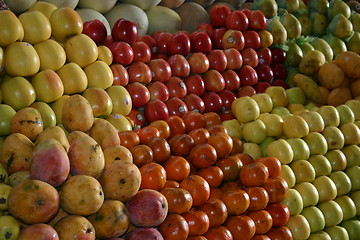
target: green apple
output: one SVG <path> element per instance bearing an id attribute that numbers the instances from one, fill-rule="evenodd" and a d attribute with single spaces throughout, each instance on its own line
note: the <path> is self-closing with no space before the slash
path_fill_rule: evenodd
<path id="1" fill-rule="evenodd" d="M 343 219 L 343 212 L 339 204 L 333 200 L 328 200 L 330 201 L 325 201 L 317 205 L 323 214 L 325 218 L 325 226 L 328 227 L 335 226 L 340 223 Z"/>
<path id="2" fill-rule="evenodd" d="M 36 109 L 40 112 L 40 113 L 43 120 L 44 128 L 44 129 L 51 126 L 55 126 L 56 124 L 56 116 L 54 111 L 53 110 L 47 103 L 43 102 L 35 102 L 29 106 Z"/>
<path id="3" fill-rule="evenodd" d="M 310 155 L 316 155 L 314 154 L 325 155 L 328 150 L 328 145 L 326 140 L 324 136 L 321 134 L 317 132 L 310 132 L 307 136 L 302 139 L 307 143 L 307 144 L 310 150 Z"/>
<path id="4" fill-rule="evenodd" d="M 296 189 L 292 189 L 290 188 L 287 195 L 285 199 L 280 202 L 284 204 L 289 208 L 290 214 L 292 216 L 297 215 L 301 213 L 303 210 L 303 202 L 302 198 L 300 194 Z"/>
<path id="5" fill-rule="evenodd" d="M 257 103 L 260 109 L 260 113 L 268 113 L 272 111 L 273 107 L 272 99 L 271 99 L 270 95 L 269 95 L 265 93 L 258 93 L 260 94 L 255 94 L 251 96 Z"/>
<path id="6" fill-rule="evenodd" d="M 273 156 L 279 159 L 282 164 L 288 164 L 292 162 L 294 154 L 292 150 L 291 146 L 286 140 L 282 139 L 278 139 L 269 144 L 267 148 L 267 155 L 269 156 Z"/>
<path id="7" fill-rule="evenodd" d="M 314 181 L 312 182 L 313 184 L 316 188 L 319 194 L 319 201 L 320 203 L 335 199 L 337 195 L 337 189 L 335 184 L 331 178 L 327 176 L 318 176 L 320 177 L 316 177 Z"/>
<path id="8" fill-rule="evenodd" d="M 12 188 L 11 186 L 4 183 L 0 183 L 0 210 L 8 210 L 8 199 L 10 192 Z"/>
<path id="9" fill-rule="evenodd" d="M 360 166 L 360 147 L 356 145 L 348 145 L 350 146 L 346 146 L 341 150 L 342 152 L 345 156 L 347 161 L 347 165 L 346 168 L 350 168 L 354 166 Z"/>
<path id="10" fill-rule="evenodd" d="M 323 155 L 311 155 L 308 160 L 308 161 L 313 167 L 315 171 L 316 175 L 316 177 L 321 176 L 326 176 L 330 174 L 332 170 L 331 165 L 328 159 Z"/>
<path id="11" fill-rule="evenodd" d="M 16 112 L 12 107 L 6 104 L 0 104 L 0 136 L 5 136 L 10 134 L 10 126 L 11 120 L 15 114 Z"/>
<path id="12" fill-rule="evenodd" d="M 309 127 L 307 123 L 301 116 L 297 115 L 292 115 L 294 116 L 291 116 L 284 118 L 284 122 L 283 127 L 284 134 L 286 138 L 301 138 L 307 136 L 309 133 Z"/>
<path id="13" fill-rule="evenodd" d="M 349 240 L 356 240 L 360 235 L 360 221 L 356 219 L 352 219 L 350 220 L 346 220 L 344 221 L 339 225 L 345 228 L 349 236 Z"/>
<path id="14" fill-rule="evenodd" d="M 280 106 L 276 107 L 275 106 L 271 112 L 272 114 L 276 114 L 280 116 L 281 118 L 285 118 L 292 115 L 289 110 L 288 108 Z"/>
<path id="15" fill-rule="evenodd" d="M 8 174 L 5 168 L 1 163 L 0 166 L 0 184 L 5 183 L 3 184 L 7 184 L 8 182 Z M 1 137 L 0 142 L 0 150 L 2 146 L 2 143 L 3 139 Z M 0 157 L 1 155 L 1 150 L 0 152 Z"/>
<path id="16" fill-rule="evenodd" d="M 354 115 L 356 121 L 359 121 L 360 119 L 360 102 L 359 100 L 351 99 L 352 100 L 348 100 L 345 104 L 350 107 Z"/>
<path id="17" fill-rule="evenodd" d="M 360 190 L 358 190 L 350 192 L 349 196 L 353 201 L 355 203 L 356 211 L 356 215 L 359 216 L 360 214 Z"/>
<path id="18" fill-rule="evenodd" d="M 319 107 L 314 104 L 313 102 L 310 102 L 304 106 L 305 108 L 306 109 L 310 111 L 318 111 Z"/>
<path id="19" fill-rule="evenodd" d="M 310 240 L 332 240 L 329 234 L 323 231 L 319 231 L 321 232 L 311 233 L 311 234 L 309 238 L 307 239 Z"/>
<path id="20" fill-rule="evenodd" d="M 31 83 L 36 93 L 36 101 L 48 103 L 52 102 L 60 98 L 64 93 L 64 86 L 62 81 L 58 74 L 54 71 L 50 69 L 46 69 L 46 70 L 40 72 L 33 76 L 31 80 Z"/>
<path id="21" fill-rule="evenodd" d="M 282 164 L 281 167 L 280 177 L 284 179 L 287 183 L 290 190 L 296 184 L 296 180 L 295 175 L 293 171 L 290 166 L 286 164 Z"/>
<path id="22" fill-rule="evenodd" d="M 332 227 L 327 227 L 323 230 L 328 233 L 332 240 L 349 240 L 349 236 L 348 233 L 344 227 L 340 226 L 330 226 Z"/>
<path id="23" fill-rule="evenodd" d="M 104 118 L 108 117 L 111 113 L 113 109 L 113 104 L 111 99 L 108 93 L 104 90 L 100 88 L 87 88 L 82 94 L 82 96 L 86 98 L 89 102 L 93 111 L 94 118 L 95 117 Z"/>
<path id="24" fill-rule="evenodd" d="M 300 194 L 303 200 L 303 206 L 306 207 L 316 205 L 319 201 L 319 194 L 316 187 L 311 183 L 309 182 L 300 182 L 302 183 L 297 183 L 294 187 Z"/>
<path id="25" fill-rule="evenodd" d="M 317 110 L 323 118 L 325 126 L 335 126 L 335 127 L 339 126 L 340 122 L 340 115 L 336 108 L 334 106 L 328 105 L 323 105 Z"/>
<path id="26" fill-rule="evenodd" d="M 305 208 L 304 208 L 302 212 L 300 214 L 304 216 L 308 221 L 310 226 L 311 232 L 312 233 L 322 231 L 325 226 L 325 218 L 323 214 L 320 209 L 315 206 L 310 206 Z"/>
<path id="27" fill-rule="evenodd" d="M 343 134 L 339 128 L 334 126 L 326 126 L 323 131 L 322 134 L 325 138 L 327 142 L 328 148 L 328 150 L 338 149 L 342 149 L 344 146 L 345 142 L 345 138 Z"/>
<path id="28" fill-rule="evenodd" d="M 337 111 L 339 112 L 340 120 L 340 125 L 344 124 L 345 123 L 354 123 L 355 121 L 355 116 L 352 110 L 349 106 L 345 104 L 341 104 L 341 105 L 336 106 Z"/>
<path id="29" fill-rule="evenodd" d="M 356 206 L 354 202 L 349 196 L 345 195 L 344 195 L 336 198 L 333 200 L 339 204 L 343 212 L 343 220 L 348 220 L 353 219 L 356 215 Z"/>
<path id="30" fill-rule="evenodd" d="M 300 104 L 304 105 L 305 103 L 306 97 L 303 90 L 301 88 L 297 87 L 293 87 L 285 90 L 288 98 L 288 103 L 291 104 Z"/>
<path id="31" fill-rule="evenodd" d="M 332 171 L 344 171 L 347 165 L 347 160 L 345 154 L 340 150 L 334 149 L 336 150 L 331 150 L 326 153 L 325 156 L 327 158 L 331 165 L 332 169 Z"/>
<path id="32" fill-rule="evenodd" d="M 309 128 L 309 132 L 321 132 L 323 131 L 325 126 L 324 121 L 320 114 L 318 112 L 314 111 L 302 111 L 298 113 L 307 123 Z"/>
<path id="33" fill-rule="evenodd" d="M 341 125 L 340 125 L 339 129 L 340 129 L 344 136 L 345 140 L 345 145 L 359 145 L 360 143 L 360 128 L 354 123 L 345 123 Z"/>
<path id="34" fill-rule="evenodd" d="M 341 196 L 347 194 L 351 191 L 351 181 L 347 174 L 346 173 L 342 171 L 333 171 L 329 176 L 333 182 L 334 182 L 337 189 L 337 196 Z"/>
<path id="35" fill-rule="evenodd" d="M 306 160 L 297 160 L 299 161 L 292 162 L 290 165 L 290 166 L 293 171 L 295 175 L 296 181 L 296 183 L 305 182 L 311 182 L 315 180 L 316 174 L 316 173 L 311 163 Z"/>
<path id="36" fill-rule="evenodd" d="M 259 117 L 260 113 L 260 108 L 256 101 L 252 98 L 248 96 L 244 96 L 237 99 L 237 100 L 234 107 L 234 111 L 233 112 L 235 116 L 240 122 L 240 123 L 244 123 L 256 120 Z"/>
<path id="37" fill-rule="evenodd" d="M 242 124 L 236 119 L 229 119 L 231 120 L 226 120 L 222 122 L 222 124 L 227 130 L 229 136 L 237 138 L 242 139 L 243 134 L 242 131 L 243 124 Z"/>
<path id="38" fill-rule="evenodd" d="M 265 93 L 269 95 L 271 97 L 273 104 L 274 107 L 286 107 L 288 103 L 288 97 L 286 91 L 283 87 L 279 86 L 269 86 L 265 91 Z"/>
<path id="39" fill-rule="evenodd" d="M 246 142 L 243 144 L 244 148 L 243 153 L 249 154 L 253 159 L 257 159 L 263 156 L 263 154 L 261 148 L 258 144 L 250 142 Z"/>
<path id="40" fill-rule="evenodd" d="M 351 167 L 346 169 L 345 172 L 347 174 L 351 181 L 351 191 L 355 191 L 360 190 L 360 177 L 359 179 L 360 173 L 360 166 L 353 166 Z"/>
<path id="41" fill-rule="evenodd" d="M 267 149 L 268 145 L 274 141 L 275 141 L 275 138 L 273 137 L 266 137 L 264 141 L 260 143 L 260 145 L 262 152 L 263 156 L 267 156 Z"/>
<path id="42" fill-rule="evenodd" d="M 302 160 L 308 159 L 310 156 L 310 151 L 309 147 L 305 141 L 301 138 L 288 138 L 290 139 L 286 139 L 286 140 L 290 145 L 292 149 L 294 154 L 293 161 Z"/>
<path id="43" fill-rule="evenodd" d="M 264 123 L 261 120 L 257 119 L 255 120 L 250 122 L 244 123 L 243 130 L 243 139 L 247 142 L 251 142 L 259 144 L 264 141 L 267 136 L 266 127 Z"/>
<path id="44" fill-rule="evenodd" d="M 258 119 L 259 119 L 265 124 L 267 133 L 267 136 L 274 137 L 281 137 L 283 134 L 283 120 L 279 115 L 268 113 L 263 113 L 261 114 L 260 114 Z"/>
<path id="45" fill-rule="evenodd" d="M 9 215 L 7 216 L 0 216 L 0 239 L 9 240 L 17 240 L 19 236 L 20 230 L 20 223 L 13 217 Z"/>
<path id="46" fill-rule="evenodd" d="M 298 215 L 291 216 L 288 222 L 285 226 L 289 228 L 292 234 L 294 240 L 297 239 L 307 239 L 310 235 L 311 232 L 310 225 L 306 218 L 302 215 L 298 214 Z"/>

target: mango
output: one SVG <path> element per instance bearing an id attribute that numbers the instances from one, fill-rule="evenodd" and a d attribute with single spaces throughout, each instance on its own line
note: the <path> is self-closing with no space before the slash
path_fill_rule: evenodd
<path id="1" fill-rule="evenodd" d="M 351 35 L 353 31 L 353 27 L 351 21 L 342 14 L 338 14 L 333 18 L 327 28 L 327 32 L 328 34 L 332 34 L 336 36 L 341 39 L 343 39 L 350 36 Z"/>
<path id="2" fill-rule="evenodd" d="M 300 22 L 293 14 L 289 13 L 282 15 L 280 19 L 280 20 L 282 24 L 286 30 L 288 39 L 298 39 L 301 35 L 302 31 L 301 29 L 302 27 Z"/>

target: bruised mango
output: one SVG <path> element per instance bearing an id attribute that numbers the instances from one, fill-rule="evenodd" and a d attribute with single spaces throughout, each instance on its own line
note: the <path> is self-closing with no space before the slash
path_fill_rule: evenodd
<path id="1" fill-rule="evenodd" d="M 113 146 L 108 148 L 104 150 L 105 164 L 105 166 L 110 164 L 115 161 L 126 161 L 132 163 L 133 163 L 133 157 L 131 151 L 127 148 L 123 146 L 119 145 L 117 146 Z"/>
<path id="2" fill-rule="evenodd" d="M 10 132 L 13 133 L 21 133 L 28 137 L 30 140 L 35 141 L 38 136 L 43 130 L 44 129 L 42 117 L 40 113 L 37 109 L 30 107 L 26 107 L 16 112 L 12 119 L 11 118 Z"/>

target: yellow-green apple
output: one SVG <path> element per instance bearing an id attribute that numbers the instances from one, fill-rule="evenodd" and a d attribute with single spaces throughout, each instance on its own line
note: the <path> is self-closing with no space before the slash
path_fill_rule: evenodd
<path id="1" fill-rule="evenodd" d="M 118 132 L 125 131 L 131 131 L 132 129 L 132 127 L 128 119 L 123 115 L 119 113 L 115 113 L 110 115 L 105 119 L 108 121 L 115 127 Z"/>
<path id="2" fill-rule="evenodd" d="M 354 191 L 360 190 L 360 177 L 359 179 L 360 173 L 360 166 L 352 166 L 354 167 L 347 168 L 345 171 L 346 175 L 347 174 L 351 181 L 351 192 Z"/>
<path id="3" fill-rule="evenodd" d="M 295 186 L 296 182 L 295 174 L 294 173 L 290 166 L 286 164 L 282 164 L 281 167 L 280 177 L 284 179 L 287 183 L 289 188 L 290 189 Z"/>
<path id="4" fill-rule="evenodd" d="M 60 98 L 64 93 L 64 86 L 62 81 L 59 75 L 54 71 L 50 69 L 48 69 L 38 73 L 32 77 L 31 82 L 32 86 L 33 86 L 36 93 L 36 100 L 40 102 L 50 103 Z"/>
<path id="5" fill-rule="evenodd" d="M 303 201 L 301 196 L 299 192 L 295 189 L 290 188 L 287 195 L 285 199 L 280 202 L 284 204 L 289 208 L 290 214 L 292 216 L 299 214 L 303 211 Z"/>
<path id="6" fill-rule="evenodd" d="M 12 107 L 6 104 L 0 104 L 0 136 L 5 136 L 10 134 L 10 124 L 11 120 L 15 114 L 16 112 Z"/>
<path id="7" fill-rule="evenodd" d="M 318 112 L 314 111 L 302 111 L 298 113 L 307 123 L 309 128 L 309 132 L 322 132 L 325 126 L 324 121 L 320 114 Z"/>
<path id="8" fill-rule="evenodd" d="M 288 138 L 290 139 L 286 139 L 286 140 L 290 145 L 293 151 L 293 161 L 301 160 L 305 160 L 309 158 L 310 156 L 310 151 L 309 147 L 305 141 L 301 138 Z"/>
<path id="9" fill-rule="evenodd" d="M 360 143 L 360 128 L 354 123 L 345 123 L 341 125 L 340 126 L 339 128 L 343 134 L 345 142 L 345 145 L 359 145 Z"/>
<path id="10" fill-rule="evenodd" d="M 259 93 L 251 96 L 257 103 L 260 109 L 260 113 L 267 113 L 272 111 L 273 107 L 272 99 L 271 99 L 270 95 L 269 95 L 265 93 Z"/>
<path id="11" fill-rule="evenodd" d="M 309 127 L 307 123 L 301 116 L 297 115 L 292 115 L 294 116 L 291 116 L 284 118 L 284 122 L 283 127 L 284 134 L 286 138 L 301 138 L 307 136 L 309 133 Z"/>
<path id="12" fill-rule="evenodd" d="M 307 144 L 310 150 L 310 155 L 316 155 L 314 154 L 325 155 L 328 150 L 328 145 L 326 140 L 324 136 L 321 134 L 317 132 L 310 132 L 307 136 L 302 139 L 307 143 Z"/>
<path id="13" fill-rule="evenodd" d="M 267 149 L 268 145 L 274 141 L 275 141 L 275 138 L 273 137 L 266 137 L 264 141 L 260 143 L 261 151 L 262 149 L 263 156 L 267 156 Z"/>
<path id="14" fill-rule="evenodd" d="M 298 112 L 307 111 L 309 111 L 305 109 L 304 105 L 300 104 L 292 103 L 294 104 L 289 104 L 288 103 L 287 108 L 291 114 L 297 114 Z"/>
<path id="15" fill-rule="evenodd" d="M 131 97 L 129 93 L 126 89 L 125 87 L 118 85 L 114 85 L 109 87 L 106 91 L 109 95 L 111 99 L 113 105 L 112 114 L 116 114 L 117 113 L 121 114 L 125 116 L 129 114 L 131 110 L 132 106 L 132 101 Z"/>
<path id="16" fill-rule="evenodd" d="M 48 19 L 42 12 L 38 11 L 28 11 L 21 13 L 18 17 L 24 29 L 24 37 L 22 41 L 27 42 L 31 44 L 37 44 L 35 43 L 41 42 L 50 38 L 51 34 L 51 27 L 50 23 Z"/>
<path id="17" fill-rule="evenodd" d="M 267 133 L 267 136 L 274 137 L 281 137 L 283 134 L 283 120 L 279 115 L 268 113 L 263 113 L 261 114 L 260 114 L 258 119 L 259 119 L 265 124 Z"/>
<path id="18" fill-rule="evenodd" d="M 325 126 L 335 126 L 335 127 L 339 126 L 340 122 L 340 117 L 339 113 L 335 107 L 330 105 L 324 105 L 320 107 L 318 107 L 320 108 L 316 111 L 319 112 L 322 117 L 324 121 Z"/>
<path id="19" fill-rule="evenodd" d="M 294 156 L 292 149 L 290 145 L 286 140 L 282 139 L 278 139 L 268 145 L 267 151 L 267 155 L 269 156 L 273 156 L 279 159 L 282 164 L 287 164 L 291 163 L 293 159 L 293 154 Z"/>
<path id="20" fill-rule="evenodd" d="M 327 227 L 323 230 L 327 233 L 328 233 L 331 239 L 349 239 L 349 235 L 347 231 L 344 227 L 338 225 L 336 226 Z"/>
<path id="21" fill-rule="evenodd" d="M 299 104 L 304 105 L 305 103 L 306 97 L 303 90 L 301 88 L 297 87 L 293 87 L 285 90 L 288 98 L 288 103 L 291 104 Z"/>
<path id="22" fill-rule="evenodd" d="M 82 94 L 82 96 L 86 98 L 90 104 L 93 112 L 94 117 L 104 118 L 108 117 L 111 113 L 113 109 L 113 103 L 108 93 L 103 89 L 93 87 L 95 88 L 87 88 Z"/>
<path id="23" fill-rule="evenodd" d="M 74 62 L 69 62 L 61 67 L 60 69 L 56 71 L 60 78 L 63 83 L 64 89 L 64 94 L 69 95 L 78 93 L 82 93 L 87 87 L 88 83 L 88 80 L 86 75 L 82 68 L 76 63 Z"/>
<path id="24" fill-rule="evenodd" d="M 87 88 L 95 87 L 97 88 L 106 89 L 112 85 L 114 77 L 111 68 L 104 61 L 98 60 L 85 67 L 84 70 L 88 80 L 88 84 Z"/>
<path id="25" fill-rule="evenodd" d="M 325 218 L 323 214 L 320 209 L 315 206 L 309 206 L 305 208 L 304 208 L 302 212 L 300 214 L 302 215 L 308 220 L 310 227 L 312 233 L 322 231 L 325 226 Z"/>
<path id="26" fill-rule="evenodd" d="M 292 236 L 294 240 L 296 239 L 300 240 L 301 239 L 307 239 L 310 235 L 311 232 L 310 225 L 306 218 L 302 215 L 298 214 L 298 215 L 291 216 L 288 222 L 285 226 L 289 228 L 292 234 Z"/>
<path id="27" fill-rule="evenodd" d="M 239 98 L 233 102 L 234 106 L 232 106 L 232 109 L 233 113 L 240 122 L 243 123 L 249 122 L 255 120 L 259 117 L 260 113 L 260 109 L 256 101 L 252 98 L 248 96 L 244 96 Z"/>
<path id="28" fill-rule="evenodd" d="M 349 237 L 349 239 L 356 239 L 359 235 L 360 237 L 360 221 L 356 219 L 352 219 L 350 220 L 346 220 L 341 223 L 340 226 L 344 227 L 348 233 Z"/>
<path id="29" fill-rule="evenodd" d="M 359 216 L 360 214 L 360 190 L 358 190 L 350 192 L 349 196 L 353 201 L 355 203 L 356 211 L 356 215 Z"/>
<path id="30" fill-rule="evenodd" d="M 319 109 L 319 107 L 312 102 L 309 103 L 304 106 L 305 108 L 306 109 L 310 111 L 318 111 Z"/>
<path id="31" fill-rule="evenodd" d="M 251 142 L 259 144 L 264 141 L 267 136 L 266 127 L 264 123 L 261 120 L 257 119 L 255 120 L 250 122 L 244 123 L 243 128 L 243 139 L 247 142 Z"/>
<path id="32" fill-rule="evenodd" d="M 53 110 L 55 114 L 56 118 L 56 124 L 62 124 L 62 110 L 63 106 L 66 101 L 70 96 L 71 95 L 63 95 L 57 100 L 51 103 L 50 106 Z"/>
<path id="33" fill-rule="evenodd" d="M 276 114 L 283 118 L 287 117 L 292 115 L 289 110 L 288 108 L 280 106 L 277 106 L 276 108 L 275 106 L 271 112 L 272 114 Z"/>
<path id="34" fill-rule="evenodd" d="M 34 45 L 34 47 L 39 56 L 40 60 L 40 71 L 47 70 L 45 69 L 50 69 L 56 71 L 58 70 L 65 64 L 66 60 L 66 54 L 64 49 L 61 44 L 56 41 L 52 39 L 49 39 L 38 43 Z"/>
<path id="35" fill-rule="evenodd" d="M 300 182 L 302 183 L 297 183 L 294 187 L 300 194 L 302 196 L 303 202 L 303 206 L 306 207 L 310 206 L 315 205 L 319 202 L 319 194 L 316 187 L 311 183 L 309 182 Z"/>
<path id="36" fill-rule="evenodd" d="M 243 145 L 244 148 L 243 153 L 249 154 L 253 159 L 257 159 L 263 156 L 261 149 L 261 148 L 258 144 L 249 142 L 245 142 Z"/>
<path id="37" fill-rule="evenodd" d="M 343 212 L 339 204 L 333 200 L 330 200 L 319 203 L 318 205 L 317 205 L 323 214 L 325 218 L 325 225 L 326 227 L 335 226 L 340 223 L 343 219 Z"/>
<path id="38" fill-rule="evenodd" d="M 56 117 L 55 113 L 51 107 L 50 106 L 50 105 L 44 102 L 35 102 L 31 104 L 30 107 L 37 109 L 40 113 L 43 121 L 44 129 L 51 126 L 55 126 L 56 124 Z"/>
<path id="39" fill-rule="evenodd" d="M 360 102 L 359 100 L 351 99 L 352 100 L 348 100 L 345 104 L 350 107 L 354 114 L 356 122 L 360 120 Z"/>
<path id="40" fill-rule="evenodd" d="M 341 105 L 336 106 L 337 111 L 339 112 L 340 120 L 340 125 L 344 124 L 345 123 L 354 123 L 355 121 L 355 116 L 352 110 L 349 106 L 345 104 L 341 104 Z"/>
<path id="41" fill-rule="evenodd" d="M 4 236 L 4 239 L 15 240 L 17 240 L 20 232 L 20 224 L 13 216 L 9 215 L 3 215 L 5 216 L 0 216 L 0 236 Z M 6 237 L 6 236 L 10 236 L 11 237 Z"/>
<path id="42" fill-rule="evenodd" d="M 326 176 L 318 176 L 320 177 L 316 177 L 315 179 L 312 183 L 316 188 L 319 194 L 319 203 L 324 202 L 335 199 L 337 195 L 337 190 L 336 186 L 334 182 L 330 177 Z"/>
<path id="43" fill-rule="evenodd" d="M 295 175 L 296 181 L 296 183 L 305 182 L 311 182 L 315 180 L 316 174 L 316 173 L 312 165 L 306 160 L 297 160 L 299 161 L 292 162 L 290 165 L 291 169 L 292 169 Z"/>
<path id="44" fill-rule="evenodd" d="M 332 171 L 342 171 L 346 168 L 347 164 L 347 160 L 345 155 L 341 150 L 337 150 L 331 150 L 326 153 L 325 156 L 327 158 L 331 165 Z"/>
<path id="45" fill-rule="evenodd" d="M 356 206 L 353 200 L 347 195 L 343 195 L 336 198 L 333 200 L 339 204 L 343 212 L 343 220 L 349 220 L 354 218 L 355 216 L 356 218 Z"/>
<path id="46" fill-rule="evenodd" d="M 351 190 L 351 181 L 347 174 L 346 173 L 342 171 L 333 171 L 329 176 L 334 183 L 336 187 L 337 191 L 337 196 L 342 196 L 349 193 Z"/>
<path id="47" fill-rule="evenodd" d="M 326 176 L 330 174 L 332 170 L 331 165 L 328 159 L 323 155 L 311 155 L 308 159 L 308 161 L 313 167 L 315 171 L 316 175 L 316 177 L 321 176 Z"/>
<path id="48" fill-rule="evenodd" d="M 348 145 L 350 146 L 346 146 L 342 149 L 341 150 L 342 152 L 345 156 L 347 163 L 346 168 L 349 168 L 355 166 L 360 166 L 360 147 L 356 145 Z"/>
<path id="49" fill-rule="evenodd" d="M 323 131 L 322 134 L 326 140 L 327 141 L 328 149 L 329 150 L 338 149 L 342 149 L 344 146 L 345 142 L 345 138 L 343 134 L 339 128 L 334 126 L 326 126 Z"/>
<path id="50" fill-rule="evenodd" d="M 311 233 L 310 238 L 309 236 L 308 240 L 332 240 L 329 234 L 324 231 L 318 231 L 320 232 Z"/>
<path id="51" fill-rule="evenodd" d="M 275 107 L 285 107 L 288 103 L 288 97 L 286 92 L 284 88 L 280 86 L 269 86 L 265 91 L 266 94 L 269 94 L 272 100 L 274 108 Z"/>
<path id="52" fill-rule="evenodd" d="M 50 17 L 50 22 L 52 30 L 52 34 L 55 39 L 60 42 L 65 42 L 69 36 L 81 34 L 83 27 L 82 20 L 80 16 L 74 9 L 70 8 L 57 8 L 57 9 L 53 11 Z"/>
<path id="53" fill-rule="evenodd" d="M 242 130 L 243 124 L 242 124 L 236 119 L 232 119 L 230 120 L 226 120 L 222 122 L 222 125 L 226 128 L 228 133 L 231 137 L 235 137 L 241 139 L 242 139 Z"/>

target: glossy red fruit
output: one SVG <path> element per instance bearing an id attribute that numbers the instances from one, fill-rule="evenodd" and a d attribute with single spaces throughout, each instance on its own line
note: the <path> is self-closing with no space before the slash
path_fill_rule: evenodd
<path id="1" fill-rule="evenodd" d="M 92 20 L 88 21 L 87 21 L 83 23 L 83 29 L 82 33 L 85 34 L 91 38 L 96 44 L 100 45 L 104 43 L 106 39 L 107 35 L 107 31 L 105 26 L 104 23 L 97 19 Z"/>
<path id="2" fill-rule="evenodd" d="M 126 19 L 122 18 L 119 18 L 113 25 L 111 34 L 114 41 L 123 41 L 129 43 L 127 44 L 132 44 L 137 40 L 138 36 L 138 32 L 137 28 L 136 23 Z"/>

